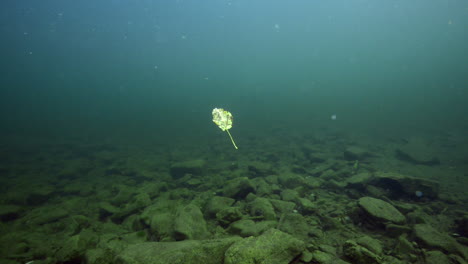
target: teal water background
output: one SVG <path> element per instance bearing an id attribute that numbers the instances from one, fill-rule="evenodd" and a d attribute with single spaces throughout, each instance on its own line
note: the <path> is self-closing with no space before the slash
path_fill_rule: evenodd
<path id="1" fill-rule="evenodd" d="M 225 107 L 234 114 L 233 135 L 240 143 L 247 132 L 262 134 L 272 129 L 297 130 L 306 133 L 320 127 L 334 127 L 340 130 L 382 134 L 401 131 L 464 131 L 468 130 L 468 33 L 468 2 L 452 0 L 446 1 L 243 1 L 9 1 L 2 1 L 0 11 L 1 54 L 0 113 L 1 131 L 4 141 L 14 135 L 26 138 L 93 138 L 97 140 L 122 137 L 132 140 L 166 140 L 175 136 L 190 137 L 192 142 L 219 132 L 211 120 L 211 108 Z"/>

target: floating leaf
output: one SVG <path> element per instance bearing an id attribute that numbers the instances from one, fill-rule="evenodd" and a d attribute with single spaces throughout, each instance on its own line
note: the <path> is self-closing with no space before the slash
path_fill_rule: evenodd
<path id="1" fill-rule="evenodd" d="M 214 108 L 212 112 L 213 117 L 213 121 L 222 131 L 226 131 L 228 134 L 235 148 L 238 149 L 229 131 L 230 128 L 232 128 L 233 121 L 233 117 L 231 113 L 221 108 Z"/>

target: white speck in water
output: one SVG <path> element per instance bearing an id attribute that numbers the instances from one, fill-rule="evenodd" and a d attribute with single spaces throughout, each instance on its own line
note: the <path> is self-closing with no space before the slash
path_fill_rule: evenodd
<path id="1" fill-rule="evenodd" d="M 331 120 L 336 120 L 337 119 L 337 115 L 336 114 L 332 114 L 334 115 L 331 115 Z"/>

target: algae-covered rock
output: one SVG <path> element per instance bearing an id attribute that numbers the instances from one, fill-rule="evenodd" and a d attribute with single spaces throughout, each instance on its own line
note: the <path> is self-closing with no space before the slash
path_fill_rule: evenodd
<path id="1" fill-rule="evenodd" d="M 255 187 L 253 183 L 246 177 L 240 177 L 242 178 L 237 178 L 230 181 L 224 186 L 223 190 L 223 194 L 228 197 L 230 197 L 236 199 L 241 199 L 245 198 L 248 194 L 253 192 L 255 191 Z"/>
<path id="2" fill-rule="evenodd" d="M 290 202 L 274 199 L 269 199 L 270 202 L 273 206 L 278 215 L 283 214 L 291 213 L 294 212 L 294 208 L 296 207 L 296 204 L 292 202 Z"/>
<path id="3" fill-rule="evenodd" d="M 337 264 L 338 262 L 338 261 L 337 257 L 329 253 L 318 250 L 314 250 L 311 254 L 312 255 L 311 258 L 312 263 L 327 264 Z"/>
<path id="4" fill-rule="evenodd" d="M 162 212 L 160 213 L 154 214 L 151 216 L 150 225 L 150 230 L 154 238 L 158 241 L 169 241 L 173 240 L 174 224 L 174 218 L 172 214 L 166 212 Z"/>
<path id="5" fill-rule="evenodd" d="M 125 250 L 118 254 L 117 258 L 112 262 L 115 264 L 198 264 L 218 264 L 223 263 L 224 254 L 228 247 L 230 246 L 235 242 L 240 240 L 240 238 L 227 238 L 225 239 L 202 240 L 200 241 L 192 240 L 173 242 L 147 242 L 128 246 Z"/>
<path id="6" fill-rule="evenodd" d="M 42 185 L 33 186 L 29 187 L 32 189 L 28 190 L 25 190 L 24 194 L 26 195 L 26 199 L 25 201 L 27 205 L 31 205 L 36 206 L 44 203 L 50 199 L 52 197 L 53 197 L 56 191 L 54 186 L 53 185 L 49 185 L 41 184 Z"/>
<path id="7" fill-rule="evenodd" d="M 236 207 L 228 207 L 216 213 L 216 218 L 221 225 L 223 226 L 227 226 L 233 222 L 240 220 L 243 216 L 241 211 L 240 208 Z"/>
<path id="8" fill-rule="evenodd" d="M 257 197 L 249 204 L 250 211 L 250 215 L 256 217 L 260 217 L 264 219 L 265 220 L 276 220 L 276 214 L 274 209 L 272 205 L 269 200 L 269 199 L 265 198 L 261 198 Z"/>
<path id="9" fill-rule="evenodd" d="M 346 257 L 348 259 L 352 261 L 352 263 L 367 264 L 375 264 L 382 263 L 382 258 L 377 254 L 373 252 L 369 249 L 363 246 L 359 245 L 356 241 L 351 240 L 347 240 L 343 246 L 343 253 Z"/>
<path id="10" fill-rule="evenodd" d="M 448 256 L 443 253 L 439 251 L 429 251 L 425 253 L 425 263 L 430 264 L 449 264 L 453 263 Z"/>
<path id="11" fill-rule="evenodd" d="M 231 198 L 218 196 L 213 196 L 208 202 L 205 208 L 204 212 L 206 216 L 211 218 L 216 216 L 217 213 L 226 208 L 229 208 L 233 203 L 234 205 L 235 200 Z"/>
<path id="12" fill-rule="evenodd" d="M 310 214 L 311 214 L 317 211 L 317 205 L 308 199 L 306 198 L 298 198 L 297 202 L 298 204 L 298 211 L 305 215 Z"/>
<path id="13" fill-rule="evenodd" d="M 309 236 L 309 232 L 311 229 L 305 217 L 297 213 L 287 213 L 289 214 L 284 214 L 280 219 L 278 226 L 278 228 L 282 231 L 292 235 L 295 237 L 305 240 L 310 237 Z"/>
<path id="14" fill-rule="evenodd" d="M 276 229 L 270 229 L 258 237 L 249 237 L 235 243 L 229 247 L 225 254 L 224 264 L 287 264 L 300 255 L 305 247 L 304 242 L 297 239 L 292 236 L 280 231 Z"/>
<path id="15" fill-rule="evenodd" d="M 96 248 L 97 249 L 93 249 L 87 250 L 84 257 L 85 263 L 100 264 L 114 264 L 113 259 L 115 255 L 110 250 L 106 249 Z"/>
<path id="16" fill-rule="evenodd" d="M 436 250 L 440 250 L 451 253 L 458 254 L 464 257 L 468 257 L 468 251 L 459 244 L 457 243 L 455 239 L 446 234 L 441 233 L 429 225 L 427 224 L 415 224 L 413 230 L 414 228 L 414 235 L 415 239 L 419 242 L 425 247 Z"/>
<path id="17" fill-rule="evenodd" d="M 232 223 L 227 230 L 229 233 L 241 236 L 242 237 L 256 236 L 258 233 L 255 222 L 252 220 L 248 219 L 244 219 Z"/>
<path id="18" fill-rule="evenodd" d="M 0 221 L 10 221 L 16 219 L 17 219 L 23 210 L 23 208 L 19 206 L 15 205 L 0 205 Z"/>
<path id="19" fill-rule="evenodd" d="M 363 210 L 366 214 L 368 216 L 377 222 L 377 223 L 384 224 L 388 222 L 397 224 L 401 224 L 405 222 L 405 216 L 399 212 L 395 207 L 388 203 L 382 200 L 370 197 L 363 197 L 359 199 L 358 204 Z"/>
<path id="20" fill-rule="evenodd" d="M 266 221 L 254 222 L 253 220 L 247 219 L 243 219 L 238 221 L 234 222 L 228 227 L 227 232 L 232 233 L 230 234 L 238 235 L 242 237 L 256 236 L 268 230 L 277 226 L 277 222 L 275 221 Z"/>
<path id="21" fill-rule="evenodd" d="M 146 193 L 140 193 L 133 198 L 130 203 L 127 203 L 123 209 L 115 213 L 111 216 L 111 219 L 115 222 L 121 222 L 126 217 L 137 212 L 150 205 L 151 204 L 151 200 L 150 196 Z"/>
<path id="22" fill-rule="evenodd" d="M 296 190 L 286 189 L 282 191 L 281 190 L 280 196 L 281 194 L 281 199 L 284 201 L 294 202 L 300 197 L 298 192 Z"/>
<path id="23" fill-rule="evenodd" d="M 248 172 L 251 177 L 262 177 L 267 176 L 274 173 L 273 172 L 272 167 L 270 163 L 261 162 L 257 161 L 251 161 L 247 166 L 247 168 Z"/>
<path id="24" fill-rule="evenodd" d="M 209 233 L 207 230 L 206 222 L 200 209 L 196 205 L 190 204 L 183 207 L 178 208 L 175 218 L 174 223 L 174 235 L 176 240 L 197 239 L 205 239 L 209 237 Z"/>
<path id="25" fill-rule="evenodd" d="M 205 160 L 199 159 L 195 159 L 197 160 L 192 160 L 180 162 L 177 162 L 171 165 L 170 169 L 170 173 L 173 178 L 177 179 L 181 178 L 186 174 L 200 175 L 203 171 L 205 166 Z"/>
<path id="26" fill-rule="evenodd" d="M 56 252 L 55 256 L 60 263 L 71 263 L 76 262 L 83 258 L 87 249 L 93 248 L 97 244 L 98 240 L 97 235 L 93 231 L 89 230 L 83 230 L 80 234 L 72 236 L 66 240 L 61 248 Z"/>
<path id="27" fill-rule="evenodd" d="M 43 207 L 33 211 L 32 213 L 27 216 L 30 220 L 29 220 L 31 224 L 37 225 L 41 225 L 51 223 L 57 221 L 61 219 L 69 216 L 69 212 L 64 209 L 59 207 L 54 207 L 50 206 L 52 207 Z"/>
<path id="28" fill-rule="evenodd" d="M 355 240 L 357 244 L 364 247 L 374 253 L 378 255 L 381 255 L 383 252 L 382 246 L 380 241 L 376 239 L 374 239 L 368 236 L 364 236 L 360 237 Z"/>

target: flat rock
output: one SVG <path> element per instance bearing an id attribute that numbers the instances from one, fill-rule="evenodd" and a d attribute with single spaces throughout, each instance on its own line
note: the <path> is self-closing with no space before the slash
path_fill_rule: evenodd
<path id="1" fill-rule="evenodd" d="M 404 215 L 399 212 L 395 207 L 388 203 L 382 200 L 370 197 L 363 197 L 358 200 L 358 205 L 370 216 L 383 224 L 390 222 L 391 223 L 402 224 L 406 221 Z"/>
<path id="2" fill-rule="evenodd" d="M 235 243 L 225 252 L 224 264 L 288 264 L 301 254 L 301 253 L 305 248 L 304 242 L 290 235 L 275 229 L 271 229 L 257 237 L 249 237 Z"/>
<path id="3" fill-rule="evenodd" d="M 147 242 L 131 245 L 121 252 L 112 263 L 119 264 L 165 264 L 169 263 L 174 264 L 216 264 L 223 263 L 224 255 L 225 251 L 235 242 L 240 240 L 240 238 L 227 238 L 225 239 L 201 240 L 192 240 L 173 242 Z"/>
<path id="4" fill-rule="evenodd" d="M 441 250 L 445 252 L 457 254 L 467 258 L 468 254 L 467 250 L 457 243 L 455 239 L 446 234 L 439 232 L 431 226 L 427 224 L 416 224 L 413 229 L 415 239 L 421 243 L 427 248 L 437 250 Z"/>

